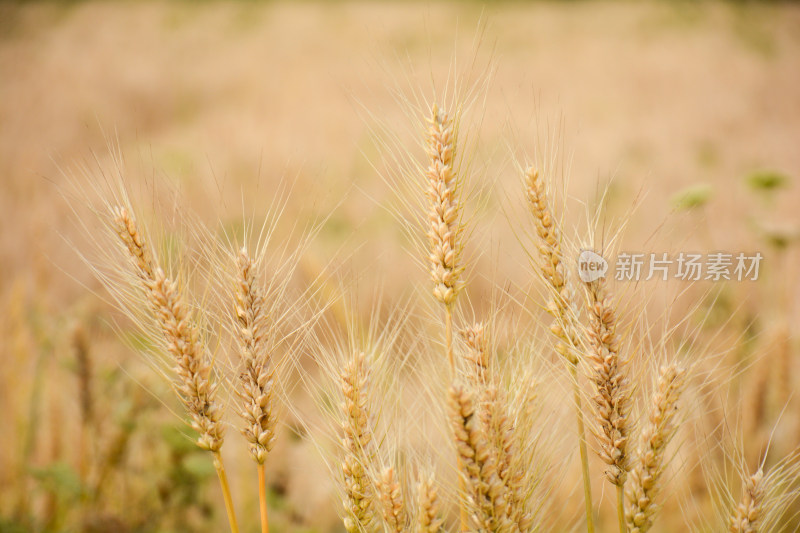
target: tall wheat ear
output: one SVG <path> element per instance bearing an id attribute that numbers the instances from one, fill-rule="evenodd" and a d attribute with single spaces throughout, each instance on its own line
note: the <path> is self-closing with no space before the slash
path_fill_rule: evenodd
<path id="1" fill-rule="evenodd" d="M 675 422 L 678 409 L 678 402 L 686 380 L 686 369 L 676 364 L 667 364 L 660 367 L 656 384 L 651 396 L 647 420 L 643 425 L 635 461 L 626 488 L 627 507 L 625 516 L 628 529 L 632 533 L 646 533 L 652 526 L 660 506 L 659 498 L 663 482 L 663 475 L 667 465 L 667 448 L 675 434 L 677 428 Z"/>
<path id="2" fill-rule="evenodd" d="M 617 330 L 617 318 L 614 304 L 606 286 L 607 282 L 603 277 L 586 284 L 587 304 L 589 318 L 587 359 L 591 366 L 591 378 L 596 392 L 592 400 L 597 427 L 598 455 L 607 466 L 605 473 L 607 478 L 617 489 L 617 507 L 618 521 L 621 533 L 626 533 L 624 486 L 630 469 L 630 460 L 628 446 L 630 435 L 631 386 L 628 377 L 627 359 L 621 352 L 621 340 Z"/>
<path id="3" fill-rule="evenodd" d="M 585 506 L 585 513 L 588 533 L 594 533 L 594 517 L 585 428 L 582 403 L 582 392 L 579 380 L 579 354 L 584 353 L 581 331 L 578 318 L 577 301 L 563 253 L 563 243 L 562 234 L 557 224 L 557 219 L 550 206 L 551 201 L 544 181 L 537 168 L 531 167 L 524 172 L 524 190 L 529 209 L 532 215 L 536 232 L 536 245 L 537 251 L 536 272 L 542 279 L 549 297 L 546 310 L 555 318 L 550 330 L 557 338 L 555 349 L 566 361 L 573 384 L 573 398 L 577 424 Z"/>
<path id="4" fill-rule="evenodd" d="M 212 374 L 212 359 L 204 343 L 203 337 L 191 307 L 186 301 L 182 290 L 178 283 L 169 278 L 158 264 L 152 249 L 149 245 L 130 209 L 122 205 L 115 205 L 110 211 L 113 230 L 129 259 L 129 264 L 150 307 L 150 311 L 160 329 L 166 350 L 173 357 L 174 389 L 187 410 L 192 427 L 200 434 L 196 445 L 213 453 L 215 466 L 220 480 L 231 530 L 238 533 L 238 528 L 227 478 L 220 452 L 224 439 L 223 408 L 217 397 L 218 385 Z"/>
<path id="5" fill-rule="evenodd" d="M 238 427 L 248 445 L 249 454 L 256 465 L 262 533 L 269 532 L 269 523 L 266 486 L 266 464 L 276 438 L 276 425 L 281 417 L 281 410 L 288 401 L 281 401 L 292 387 L 288 372 L 301 352 L 303 339 L 302 332 L 314 326 L 319 316 L 310 303 L 317 297 L 319 284 L 298 281 L 296 272 L 309 245 L 319 230 L 320 224 L 307 226 L 302 232 L 294 230 L 277 235 L 285 226 L 280 219 L 286 208 L 286 198 L 279 197 L 268 210 L 260 228 L 245 219 L 243 234 L 234 236 L 223 232 L 224 238 L 206 236 L 216 240 L 210 245 L 219 248 L 216 270 L 224 274 L 216 291 L 220 301 L 220 321 L 225 324 L 234 347 L 231 351 L 239 356 L 230 358 L 230 366 L 235 371 L 229 387 L 235 392 L 233 400 L 240 419 Z"/>

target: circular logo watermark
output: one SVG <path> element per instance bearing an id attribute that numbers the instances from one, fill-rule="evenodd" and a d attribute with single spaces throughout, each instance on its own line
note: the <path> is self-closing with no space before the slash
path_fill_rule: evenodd
<path id="1" fill-rule="evenodd" d="M 578 259 L 578 273 L 581 280 L 587 283 L 589 283 L 605 277 L 609 268 L 608 262 L 599 254 L 591 250 L 582 250 Z"/>

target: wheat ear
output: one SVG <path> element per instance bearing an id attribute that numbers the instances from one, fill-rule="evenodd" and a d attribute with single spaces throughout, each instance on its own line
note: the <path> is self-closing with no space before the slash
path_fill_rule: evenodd
<path id="1" fill-rule="evenodd" d="M 674 435 L 676 428 L 674 421 L 677 410 L 677 403 L 685 382 L 685 370 L 675 364 L 660 368 L 656 389 L 651 398 L 651 404 L 648 421 L 643 429 L 635 466 L 631 472 L 631 478 L 628 484 L 626 494 L 627 499 L 626 520 L 630 533 L 646 533 L 651 527 L 656 513 L 659 507 L 656 501 L 661 488 L 661 477 L 666 466 L 665 461 L 666 448 Z"/>
<path id="2" fill-rule="evenodd" d="M 433 294 L 446 308 L 446 353 L 451 372 L 454 368 L 452 345 L 452 308 L 461 287 L 460 277 L 464 268 L 461 262 L 463 225 L 461 221 L 462 207 L 459 188 L 459 181 L 454 168 L 457 135 L 454 118 L 433 104 L 427 135 L 427 151 L 429 158 L 429 165 L 426 171 L 428 182 L 427 196 L 429 208 L 428 212 L 429 270 L 434 285 Z"/>
<path id="3" fill-rule="evenodd" d="M 539 267 L 551 294 L 547 309 L 555 319 L 550 330 L 557 336 L 556 351 L 566 359 L 573 384 L 573 397 L 577 423 L 587 525 L 588 533 L 594 533 L 594 523 L 592 506 L 591 481 L 589 476 L 588 457 L 580 387 L 578 381 L 578 360 L 576 352 L 580 342 L 580 336 L 574 307 L 576 301 L 569 283 L 561 246 L 561 235 L 549 206 L 545 186 L 537 169 L 530 167 L 525 174 L 525 192 L 534 221 L 538 237 Z"/>
<path id="4" fill-rule="evenodd" d="M 395 475 L 394 467 L 387 467 L 381 473 L 377 486 L 382 513 L 383 518 L 390 531 L 401 533 L 407 530 L 406 525 L 406 517 L 401 485 Z"/>
<path id="5" fill-rule="evenodd" d="M 231 530 L 238 533 L 238 528 L 224 466 L 219 452 L 224 440 L 224 428 L 221 421 L 222 409 L 216 399 L 217 385 L 211 378 L 211 365 L 198 327 L 194 322 L 177 283 L 167 277 L 162 269 L 157 266 L 134 219 L 125 207 L 117 206 L 112 211 L 115 231 L 126 248 L 137 276 L 141 281 L 155 318 L 160 326 L 168 351 L 175 360 L 174 372 L 178 375 L 174 387 L 189 415 L 192 426 L 200 435 L 197 441 L 199 447 L 214 452 L 214 462 L 221 484 Z"/>
<path id="6" fill-rule="evenodd" d="M 472 386 L 479 389 L 483 387 L 488 383 L 489 369 L 489 355 L 484 323 L 476 323 L 461 330 L 460 334 L 468 348 L 463 355 L 469 367 L 469 371 L 467 376 Z"/>
<path id="7" fill-rule="evenodd" d="M 273 390 L 274 372 L 270 369 L 269 324 L 262 288 L 258 279 L 258 266 L 249 255 L 245 247 L 239 251 L 236 261 L 237 272 L 235 298 L 235 312 L 238 324 L 235 334 L 239 346 L 242 368 L 239 376 L 240 386 L 237 390 L 240 414 L 244 422 L 242 432 L 248 442 L 250 455 L 256 461 L 259 480 L 259 504 L 261 516 L 262 533 L 269 532 L 265 480 L 264 463 L 275 439 L 274 429 L 276 420 L 273 410 Z"/>
<path id="8" fill-rule="evenodd" d="M 457 120 L 434 104 L 431 109 L 426 140 L 426 146 L 429 163 L 425 173 L 428 181 L 427 195 L 428 199 L 428 211 L 429 271 L 434 284 L 433 293 L 437 300 L 443 304 L 445 309 L 445 354 L 450 368 L 451 376 L 455 376 L 455 364 L 453 352 L 453 307 L 462 284 L 460 278 L 464 268 L 460 261 L 463 249 L 462 236 L 464 228 L 461 218 L 462 208 L 459 181 L 454 165 L 457 141 Z M 460 510 L 460 529 L 466 532 L 468 519 L 463 506 Z M 459 491 L 464 492 L 463 479 L 460 479 Z"/>
<path id="9" fill-rule="evenodd" d="M 596 393 L 593 400 L 597 422 L 601 428 L 598 434 L 599 446 L 598 455 L 608 466 L 605 473 L 610 482 L 617 487 L 617 502 L 618 520 L 621 533 L 626 533 L 624 509 L 624 485 L 631 465 L 627 448 L 629 434 L 630 387 L 626 373 L 625 362 L 620 355 L 620 339 L 617 333 L 617 323 L 613 305 L 605 287 L 605 281 L 601 278 L 587 285 L 590 326 L 588 330 L 589 344 L 588 358 L 592 366 L 592 378 Z"/>
<path id="10" fill-rule="evenodd" d="M 417 520 L 415 530 L 416 533 L 440 533 L 444 522 L 440 516 L 440 504 L 436 487 L 434 482 L 434 478 L 431 476 L 421 480 L 418 485 L 417 492 Z"/>
<path id="11" fill-rule="evenodd" d="M 464 481 L 466 503 L 471 512 L 470 517 L 473 527 L 480 531 L 506 531 L 507 523 L 507 503 L 505 499 L 505 488 L 498 474 L 494 456 L 481 426 L 481 422 L 475 408 L 474 394 L 458 384 L 453 384 L 448 391 L 448 410 L 456 448 L 460 461 L 461 477 Z"/>
<path id="12" fill-rule="evenodd" d="M 729 520 L 729 531 L 732 533 L 757 533 L 759 530 L 759 524 L 763 511 L 764 496 L 765 492 L 764 487 L 764 477 L 763 470 L 759 469 L 756 473 L 751 476 L 744 482 L 742 499 Z"/>
<path id="13" fill-rule="evenodd" d="M 340 383 L 344 399 L 341 408 L 343 416 L 343 437 L 342 442 L 345 449 L 345 455 L 342 466 L 345 495 L 343 503 L 347 515 L 344 520 L 345 527 L 349 533 L 370 531 L 373 521 L 373 487 L 367 472 L 367 466 L 371 463 L 373 455 L 372 446 L 372 433 L 370 425 L 367 396 L 368 370 L 364 354 L 359 353 L 342 369 Z"/>
<path id="14" fill-rule="evenodd" d="M 507 503 L 506 517 L 510 520 L 509 525 L 515 524 L 523 531 L 530 527 L 531 518 L 526 506 L 525 488 L 523 484 L 523 474 L 516 469 L 514 439 L 514 434 L 508 415 L 508 402 L 505 394 L 494 382 L 490 370 L 490 356 L 485 327 L 481 322 L 462 329 L 461 334 L 467 346 L 465 357 L 470 369 L 467 376 L 473 389 L 479 392 L 480 403 L 478 407 L 478 411 L 484 433 L 495 461 L 497 473 L 505 488 L 503 498 Z"/>

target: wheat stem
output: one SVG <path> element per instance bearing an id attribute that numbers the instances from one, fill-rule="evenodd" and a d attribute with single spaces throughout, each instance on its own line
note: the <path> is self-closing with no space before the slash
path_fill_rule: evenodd
<path id="1" fill-rule="evenodd" d="M 218 475 L 223 494 L 224 502 L 228 518 L 231 533 L 239 533 L 239 531 L 228 481 L 222 458 L 219 451 L 214 451 L 214 465 Z"/>
<path id="2" fill-rule="evenodd" d="M 587 533 L 594 533 L 595 530 L 594 525 L 592 505 L 591 482 L 589 473 L 588 458 L 584 421 L 582 413 L 582 407 L 581 392 L 577 380 L 577 365 L 571 363 L 569 367 L 573 383 L 574 406 L 575 404 L 579 443 L 579 447 L 582 472 L 587 528 Z"/>
<path id="3" fill-rule="evenodd" d="M 587 532 L 594 533 L 594 526 L 592 508 L 591 485 L 589 475 L 587 450 L 580 389 L 577 370 L 578 358 L 576 350 L 580 344 L 577 321 L 574 306 L 575 299 L 568 281 L 567 268 L 564 264 L 561 235 L 549 206 L 545 186 L 538 171 L 531 167 L 525 173 L 525 193 L 533 216 L 539 243 L 539 269 L 550 290 L 551 296 L 547 310 L 556 320 L 551 326 L 551 330 L 559 339 L 555 347 L 556 351 L 566 359 L 573 383 L 574 404 L 576 410 L 586 512 Z"/>
<path id="4" fill-rule="evenodd" d="M 617 485 L 617 511 L 620 533 L 627 533 L 627 527 L 625 517 L 625 504 L 624 485 Z"/>
<path id="5" fill-rule="evenodd" d="M 268 512 L 267 501 L 265 467 L 263 463 L 257 464 L 259 489 L 259 503 L 261 523 L 261 533 L 269 533 Z"/>
<path id="6" fill-rule="evenodd" d="M 445 306 L 446 311 L 445 318 L 445 351 L 452 377 L 455 372 L 452 341 L 453 337 L 453 322 L 452 303 Z"/>

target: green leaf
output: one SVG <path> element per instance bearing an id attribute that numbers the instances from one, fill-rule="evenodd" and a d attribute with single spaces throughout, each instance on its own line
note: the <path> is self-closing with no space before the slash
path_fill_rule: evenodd
<path id="1" fill-rule="evenodd" d="M 676 210 L 689 210 L 698 208 L 704 206 L 711 198 L 713 191 L 711 185 L 704 183 L 700 183 L 689 187 L 681 191 L 672 197 L 671 203 Z"/>

